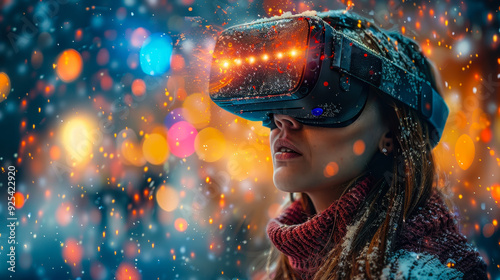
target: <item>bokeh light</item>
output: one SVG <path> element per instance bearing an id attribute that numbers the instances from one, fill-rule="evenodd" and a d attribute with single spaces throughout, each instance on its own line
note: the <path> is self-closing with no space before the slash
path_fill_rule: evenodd
<path id="1" fill-rule="evenodd" d="M 185 116 L 186 120 L 192 124 L 195 128 L 199 129 L 204 127 L 209 124 L 211 115 L 210 110 L 210 98 L 206 95 L 199 93 L 195 93 L 190 95 L 185 99 L 183 103 L 183 107 L 186 111 L 185 112 Z"/>
<path id="2" fill-rule="evenodd" d="M 11 88 L 10 80 L 7 74 L 3 72 L 0 72 L 0 102 L 4 101 L 8 96 L 10 92 Z"/>
<path id="3" fill-rule="evenodd" d="M 196 137 L 198 133 L 196 129 L 188 122 L 184 121 L 181 121 L 174 124 L 168 131 L 168 143 L 170 150 L 172 154 L 180 158 L 187 157 L 194 153 L 195 149 L 194 144 Z"/>
<path id="4" fill-rule="evenodd" d="M 122 156 L 123 154 L 122 160 L 123 158 L 125 164 L 130 165 L 141 166 L 145 164 L 146 160 L 143 154 L 143 146 L 140 144 L 134 131 L 130 129 L 122 129 L 117 135 L 117 145 L 120 149 Z"/>
<path id="5" fill-rule="evenodd" d="M 500 184 L 497 183 L 495 184 L 491 187 L 491 192 L 492 198 L 496 201 L 500 201 Z"/>
<path id="6" fill-rule="evenodd" d="M 182 218 L 177 218 L 175 221 L 174 226 L 175 224 L 175 229 L 180 232 L 183 232 L 187 230 L 188 224 L 186 220 Z"/>
<path id="7" fill-rule="evenodd" d="M 135 29 L 132 34 L 131 37 L 131 43 L 133 47 L 139 48 L 143 45 L 144 41 L 149 37 L 150 33 L 149 31 L 141 27 L 140 27 L 136 29 Z"/>
<path id="8" fill-rule="evenodd" d="M 458 139 L 455 146 L 455 156 L 460 168 L 464 170 L 466 170 L 470 167 L 473 162 L 475 154 L 475 146 L 473 140 L 468 135 L 464 134 L 463 134 Z"/>
<path id="9" fill-rule="evenodd" d="M 364 141 L 360 139 L 355 142 L 353 146 L 353 150 L 354 154 L 358 155 L 358 156 L 363 154 L 365 150 L 365 145 Z"/>
<path id="10" fill-rule="evenodd" d="M 132 86 L 132 93 L 136 96 L 141 96 L 145 94 L 146 92 L 146 86 L 145 82 L 141 79 L 137 79 L 133 81 Z"/>
<path id="11" fill-rule="evenodd" d="M 64 145 L 66 151 L 70 156 L 72 160 L 79 163 L 86 162 L 90 159 L 90 156 L 93 151 L 94 146 L 94 142 L 101 137 L 100 132 L 92 127 L 96 127 L 89 120 L 88 118 L 76 117 L 68 120 L 64 125 L 62 132 L 62 141 Z"/>
<path id="12" fill-rule="evenodd" d="M 56 72 L 59 78 L 63 81 L 68 83 L 74 81 L 81 74 L 83 66 L 83 62 L 80 53 L 73 49 L 67 49 L 61 53 L 58 57 L 56 61 Z"/>
<path id="13" fill-rule="evenodd" d="M 171 212 L 175 210 L 178 207 L 180 200 L 178 193 L 175 189 L 169 186 L 161 185 L 163 186 L 160 186 L 156 194 L 156 200 L 158 204 L 164 211 Z"/>
<path id="14" fill-rule="evenodd" d="M 83 254 L 83 250 L 81 245 L 73 238 L 68 238 L 65 242 L 62 253 L 63 257 L 71 266 L 78 265 L 79 265 L 82 260 Z"/>
<path id="15" fill-rule="evenodd" d="M 55 215 L 56 213 L 56 219 L 59 225 L 62 226 L 66 226 L 71 222 L 73 214 L 72 208 L 70 204 L 68 203 L 61 203 L 57 209 Z"/>
<path id="16" fill-rule="evenodd" d="M 41 67 L 43 62 L 43 55 L 41 51 L 39 50 L 34 50 L 31 56 L 31 63 L 34 69 L 37 69 Z"/>
<path id="17" fill-rule="evenodd" d="M 337 163 L 335 162 L 331 162 L 329 163 L 328 163 L 324 170 L 324 176 L 327 177 L 331 177 L 337 174 L 339 169 L 339 167 Z"/>
<path id="18" fill-rule="evenodd" d="M 152 164 L 159 165 L 163 163 L 168 158 L 169 154 L 169 150 L 167 141 L 162 135 L 158 134 L 149 134 L 148 136 L 147 134 L 143 143 L 143 154 L 146 160 Z"/>
<path id="19" fill-rule="evenodd" d="M 224 155 L 226 146 L 226 141 L 223 133 L 216 129 L 211 127 L 207 127 L 200 131 L 196 137 L 194 145 L 197 154 L 200 159 L 206 162 L 213 162 L 218 160 Z"/>
<path id="20" fill-rule="evenodd" d="M 138 271 L 133 265 L 126 262 L 122 262 L 116 271 L 116 280 L 133 280 L 131 279 L 137 280 L 141 280 L 142 278 L 141 274 Z"/>
<path id="21" fill-rule="evenodd" d="M 154 76 L 164 74 L 170 67 L 170 61 L 173 47 L 172 46 L 172 41 L 168 35 L 163 35 L 156 33 L 148 37 L 144 42 L 140 50 L 140 62 L 141 68 L 145 74 Z"/>
<path id="22" fill-rule="evenodd" d="M 177 108 L 175 109 L 174 109 L 168 113 L 164 120 L 164 123 L 167 128 L 169 128 L 174 124 L 180 121 L 185 121 L 185 118 L 183 117 L 185 114 L 185 109 L 183 108 Z"/>
<path id="23" fill-rule="evenodd" d="M 24 206 L 25 202 L 25 197 L 23 193 L 19 192 L 15 192 L 14 197 L 15 207 L 18 209 L 22 208 Z"/>

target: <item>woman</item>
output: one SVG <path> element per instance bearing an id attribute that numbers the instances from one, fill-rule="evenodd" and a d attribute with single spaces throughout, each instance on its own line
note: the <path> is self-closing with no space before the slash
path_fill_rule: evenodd
<path id="1" fill-rule="evenodd" d="M 322 128 L 303 125 L 287 115 L 275 115 L 276 128 L 271 131 L 270 142 L 273 146 L 274 183 L 278 189 L 291 193 L 291 203 L 279 217 L 270 221 L 267 226 L 267 233 L 274 246 L 280 253 L 275 263 L 267 266 L 273 268 L 271 279 L 473 279 L 486 279 L 486 266 L 476 252 L 459 232 L 455 219 L 443 202 L 440 192 L 436 187 L 435 167 L 425 126 L 412 111 L 392 105 L 393 116 L 387 113 L 390 109 L 371 92 L 367 107 L 355 122 L 344 128 Z M 287 142 L 301 155 L 288 159 L 278 155 L 278 147 Z M 364 144 L 364 153 L 359 155 L 356 146 L 360 139 Z M 329 163 L 336 163 L 333 171 L 329 174 L 322 166 L 329 166 Z M 391 119 L 403 120 L 401 124 L 391 123 Z M 294 201 L 294 192 L 300 192 L 300 198 Z M 410 161 L 401 156 L 405 150 Z M 410 134 L 403 137 L 405 129 Z M 401 171 L 401 166 L 406 168 L 407 172 Z"/>
<path id="2" fill-rule="evenodd" d="M 278 48 L 282 43 L 272 43 L 294 35 L 289 27 L 301 28 L 301 21 L 276 21 L 269 24 L 265 21 L 224 34 L 216 45 L 212 67 L 210 91 L 213 100 L 226 110 L 242 100 L 230 99 L 231 95 L 245 97 L 244 101 L 252 102 L 254 96 L 264 99 L 278 93 L 267 109 L 260 103 L 260 109 L 239 106 L 231 111 L 251 120 L 258 112 L 271 111 L 271 122 L 263 122 L 271 128 L 270 141 L 274 170 L 273 181 L 277 188 L 290 194 L 290 199 L 279 216 L 269 222 L 266 230 L 272 246 L 267 265 L 268 277 L 272 279 L 486 279 L 486 265 L 477 252 L 459 232 L 456 220 L 444 202 L 438 186 L 438 177 L 432 151 L 438 141 L 446 120 L 447 110 L 439 130 L 439 119 L 432 119 L 440 108 L 437 103 L 440 82 L 436 72 L 420 51 L 417 44 L 401 35 L 380 30 L 358 15 L 341 11 L 332 11 L 323 14 L 307 13 L 312 18 L 319 17 L 328 24 L 323 27 L 320 23 L 304 30 L 326 30 L 326 37 L 311 33 L 299 38 L 314 38 L 320 45 L 308 46 L 309 52 L 323 48 L 322 62 L 342 70 L 327 75 L 336 75 L 334 89 L 330 88 L 333 80 L 323 82 L 324 74 L 317 76 L 318 84 L 329 89 L 321 95 L 350 96 L 358 94 L 367 100 L 359 108 L 340 97 L 334 97 L 339 106 L 324 119 L 335 119 L 328 126 L 315 118 L 331 107 L 313 107 L 309 112 L 306 102 L 301 108 L 309 114 L 300 115 L 290 106 L 279 111 L 276 107 L 292 101 L 280 99 L 288 89 L 283 86 L 256 86 L 256 79 L 263 81 L 273 75 L 272 68 L 278 65 L 280 75 L 299 61 L 279 69 L 283 54 L 278 53 L 279 60 L 269 64 L 267 51 L 263 57 L 267 64 L 255 66 L 255 49 L 268 45 Z M 422 107 L 412 106 L 412 98 L 395 100 L 413 85 L 402 77 L 407 72 L 426 81 L 435 93 L 430 103 L 421 102 Z M 229 71 L 228 62 L 218 56 L 245 52 L 235 43 L 248 38 L 245 44 L 252 47 L 248 66 Z M 430 89 L 426 93 L 423 86 L 416 89 L 420 100 L 428 100 Z M 333 28 L 333 47 L 329 56 L 328 41 L 329 28 Z M 304 70 L 320 68 L 309 57 Z M 357 108 L 348 119 L 343 117 L 350 108 Z M 319 91 L 317 86 L 304 89 L 304 93 Z M 365 86 L 355 87 L 357 80 L 366 81 Z M 376 69 L 377 60 L 387 63 Z M 275 81 L 282 81 L 284 77 L 276 74 Z M 238 57 L 234 61 L 240 66 L 242 60 Z M 288 34 L 276 40 L 270 37 Z M 267 40 L 259 45 L 259 36 Z M 386 61 L 398 66 L 393 69 Z M 405 70 L 398 75 L 397 67 Z M 284 78 L 294 77 L 294 71 Z M 435 111 L 427 114 L 425 108 Z M 259 76 L 262 67 L 267 69 Z M 363 46 L 354 49 L 353 44 Z M 343 73 L 355 73 L 349 77 Z M 320 99 L 320 94 L 311 99 Z"/>

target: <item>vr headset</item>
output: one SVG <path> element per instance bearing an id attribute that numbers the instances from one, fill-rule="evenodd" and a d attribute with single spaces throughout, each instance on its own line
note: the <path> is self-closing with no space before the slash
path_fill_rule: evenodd
<path id="1" fill-rule="evenodd" d="M 360 43 L 338 31 L 320 17 L 299 15 L 260 20 L 226 29 L 218 38 L 213 53 L 209 84 L 209 95 L 214 102 L 223 109 L 246 119 L 254 121 L 262 121 L 264 125 L 272 129 L 274 125 L 273 114 L 283 114 L 292 116 L 301 123 L 314 126 L 329 127 L 344 127 L 354 122 L 361 113 L 366 103 L 371 87 L 391 97 L 416 110 L 434 129 L 431 141 L 433 147 L 438 143 L 443 131 L 449 111 L 443 99 L 427 81 L 408 71 Z"/>

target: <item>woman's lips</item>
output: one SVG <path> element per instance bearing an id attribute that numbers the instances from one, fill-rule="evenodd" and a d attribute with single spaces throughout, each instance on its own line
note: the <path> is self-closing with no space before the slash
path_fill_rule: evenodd
<path id="1" fill-rule="evenodd" d="M 299 157 L 303 156 L 302 155 L 294 152 L 276 152 L 275 155 L 275 159 L 278 160 L 288 160 L 293 159 Z"/>

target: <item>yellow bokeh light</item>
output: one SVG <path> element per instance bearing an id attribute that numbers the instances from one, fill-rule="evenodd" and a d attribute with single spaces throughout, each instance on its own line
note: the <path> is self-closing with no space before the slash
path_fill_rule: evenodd
<path id="1" fill-rule="evenodd" d="M 188 96 L 185 100 L 182 107 L 186 110 L 185 119 L 195 127 L 195 128 L 200 129 L 208 125 L 211 117 L 210 106 L 210 98 L 206 95 L 199 93 L 195 93 Z"/>
<path id="2" fill-rule="evenodd" d="M 122 142 L 120 146 L 122 154 L 123 157 L 121 157 L 125 162 L 127 164 L 131 165 L 140 166 L 145 165 L 146 161 L 143 156 L 141 146 L 135 141 L 131 139 L 127 139 Z"/>
<path id="3" fill-rule="evenodd" d="M 455 150 L 455 156 L 458 164 L 460 168 L 464 169 L 462 170 L 467 170 L 473 162 L 475 154 L 475 146 L 473 141 L 469 135 L 463 134 L 458 139 L 456 143 Z"/>
<path id="4" fill-rule="evenodd" d="M 241 143 L 235 150 L 229 149 L 226 154 L 230 155 L 226 166 L 227 170 L 231 177 L 237 180 L 243 180 L 249 177 L 251 172 L 253 173 L 261 171 L 262 167 L 262 163 L 259 163 L 258 161 L 261 150 L 257 143 Z M 230 148 L 229 144 L 226 148 Z"/>
<path id="5" fill-rule="evenodd" d="M 162 135 L 158 134 L 150 134 L 145 137 L 142 148 L 143 148 L 143 154 L 146 160 L 152 164 L 159 165 L 165 162 L 169 155 L 169 150 L 167 141 Z"/>
<path id="6" fill-rule="evenodd" d="M 195 139 L 195 150 L 200 159 L 206 162 L 213 162 L 218 160 L 224 155 L 226 147 L 226 141 L 222 132 L 212 127 L 209 127 L 204 129 L 199 132 Z"/>
<path id="7" fill-rule="evenodd" d="M 179 196 L 176 190 L 170 186 L 166 186 L 162 185 L 158 190 L 156 194 L 156 200 L 161 209 L 165 211 L 170 212 L 174 211 L 178 206 L 180 201 Z"/>
<path id="8" fill-rule="evenodd" d="M 134 131 L 130 129 L 124 129 L 118 133 L 117 142 L 117 147 L 119 147 L 121 151 L 121 156 L 120 158 L 125 164 L 139 166 L 143 166 L 146 162 L 143 155 L 142 148 L 138 141 L 137 142 L 137 137 Z"/>
<path id="9" fill-rule="evenodd" d="M 259 136 L 261 136 L 267 138 L 268 138 L 270 133 L 270 129 L 267 127 L 263 126 L 262 122 L 260 121 L 247 121 L 248 125 L 253 132 Z"/>
<path id="10" fill-rule="evenodd" d="M 77 117 L 66 121 L 62 131 L 62 139 L 64 147 L 73 160 L 78 163 L 83 163 L 89 160 L 93 150 L 94 145 L 102 140 L 102 133 L 97 129 L 91 129 L 94 127 L 93 122 L 88 120 L 88 118 L 81 117 Z"/>
<path id="11" fill-rule="evenodd" d="M 0 102 L 4 101 L 6 99 L 10 92 L 11 88 L 10 80 L 7 74 L 3 72 L 0 72 Z"/>

